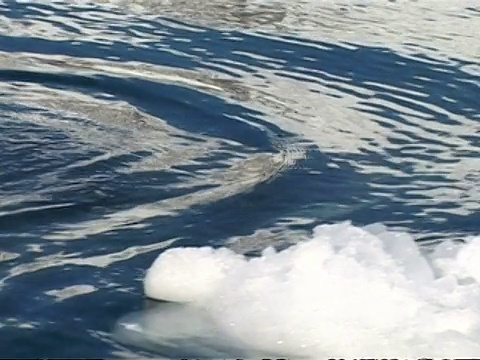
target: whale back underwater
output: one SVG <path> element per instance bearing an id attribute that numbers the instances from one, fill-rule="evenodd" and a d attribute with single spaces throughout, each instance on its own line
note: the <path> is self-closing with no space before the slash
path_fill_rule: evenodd
<path id="1" fill-rule="evenodd" d="M 361 228 L 346 223 L 316 226 L 310 238 L 279 251 L 270 246 L 259 256 L 245 256 L 225 248 L 199 247 L 176 247 L 163 252 L 147 271 L 144 281 L 144 293 L 150 300 L 145 310 L 131 314 L 119 320 L 115 333 L 118 340 L 138 347 L 155 349 L 166 354 L 176 353 L 180 356 L 207 357 L 284 357 L 312 359 L 329 354 L 352 356 L 356 354 L 386 354 L 390 357 L 417 356 L 427 353 L 436 356 L 453 356 L 459 353 L 471 356 L 480 350 L 480 344 L 475 342 L 480 322 L 479 304 L 480 274 L 475 257 L 480 248 L 480 237 L 469 238 L 465 244 L 445 242 L 428 251 L 419 247 L 409 234 L 389 231 L 384 225 L 374 224 Z"/>

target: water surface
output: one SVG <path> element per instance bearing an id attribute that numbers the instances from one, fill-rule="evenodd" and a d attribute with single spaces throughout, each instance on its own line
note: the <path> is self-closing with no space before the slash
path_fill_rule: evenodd
<path id="1" fill-rule="evenodd" d="M 146 269 L 164 248 L 183 246 L 227 246 L 243 253 L 256 254 L 269 244 L 281 249 L 306 237 L 315 225 L 348 220 L 360 226 L 381 221 L 392 229 L 408 231 L 421 244 L 463 239 L 480 233 L 480 47 L 473 30 L 480 22 L 480 7 L 471 1 L 412 4 L 371 2 L 233 2 L 219 0 L 188 2 L 135 1 L 115 3 L 0 1 L 0 263 L 1 285 L 0 336 L 5 357 L 103 357 L 159 355 L 153 350 L 144 350 L 119 344 L 110 334 L 119 317 L 143 308 L 142 278 Z"/>

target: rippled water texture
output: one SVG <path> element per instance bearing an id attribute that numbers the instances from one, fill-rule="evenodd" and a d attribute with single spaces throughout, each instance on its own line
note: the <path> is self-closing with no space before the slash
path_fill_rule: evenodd
<path id="1" fill-rule="evenodd" d="M 475 1 L 405 3 L 401 2 L 244 1 L 151 1 L 83 2 L 0 1 L 0 343 L 3 357 L 146 356 L 156 353 L 120 345 L 109 335 L 119 317 L 143 307 L 142 279 L 147 268 L 163 249 L 176 246 L 225 245 L 240 253 L 255 254 L 269 244 L 282 248 L 303 239 L 315 225 L 347 220 L 359 225 L 381 222 L 394 229 L 409 231 L 422 245 L 480 234 L 480 8 Z"/>

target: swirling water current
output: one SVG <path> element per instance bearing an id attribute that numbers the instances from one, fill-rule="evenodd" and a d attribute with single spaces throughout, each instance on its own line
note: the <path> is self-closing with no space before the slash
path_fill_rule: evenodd
<path id="1" fill-rule="evenodd" d="M 307 235 L 315 225 L 343 221 L 361 225 L 379 222 L 412 233 L 419 244 L 435 244 L 447 239 L 459 240 L 480 233 L 480 9 L 475 1 L 287 1 L 212 0 L 182 1 L 4 1 L 0 1 L 0 342 L 3 357 L 112 357 L 153 356 L 156 352 L 129 347 L 114 340 L 110 334 L 118 317 L 143 307 L 142 280 L 145 271 L 163 249 L 181 246 L 225 246 L 253 255 L 268 245 L 283 248 Z"/>

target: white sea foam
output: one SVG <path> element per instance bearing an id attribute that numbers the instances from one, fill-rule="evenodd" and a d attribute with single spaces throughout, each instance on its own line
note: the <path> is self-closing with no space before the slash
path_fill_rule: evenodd
<path id="1" fill-rule="evenodd" d="M 160 311 L 153 317 L 143 316 L 138 330 L 163 339 L 209 339 L 209 346 L 215 348 L 212 338 L 218 337 L 218 345 L 230 342 L 232 349 L 243 348 L 249 354 L 273 354 L 296 357 L 317 358 L 321 356 L 369 357 L 376 356 L 477 356 L 480 352 L 480 264 L 477 260 L 480 256 L 480 237 L 467 238 L 465 244 L 443 243 L 427 255 L 419 248 L 410 235 L 388 231 L 384 226 L 376 224 L 361 228 L 346 223 L 317 226 L 310 240 L 301 242 L 280 252 L 268 247 L 260 257 L 248 258 L 224 248 L 175 248 L 162 253 L 147 272 L 145 280 L 145 292 L 148 297 L 185 304 L 174 310 Z M 194 318 L 197 313 L 196 325 L 187 331 L 189 320 Z"/>

